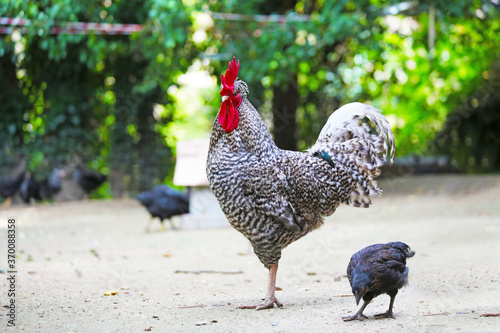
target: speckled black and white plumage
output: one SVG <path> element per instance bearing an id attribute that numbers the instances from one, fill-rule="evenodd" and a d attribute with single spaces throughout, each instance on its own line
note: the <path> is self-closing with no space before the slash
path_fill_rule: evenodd
<path id="1" fill-rule="evenodd" d="M 389 125 L 381 113 L 373 107 L 359 103 L 348 104 L 334 113 L 325 126 L 316 144 L 307 152 L 297 152 L 278 149 L 261 117 L 247 98 L 248 89 L 245 83 L 238 80 L 235 84 L 235 92 L 239 92 L 242 100 L 239 110 L 239 125 L 232 131 L 227 133 L 215 119 L 213 126 L 207 162 L 207 173 L 210 186 L 230 224 L 249 239 L 258 258 L 268 268 L 278 262 L 285 247 L 323 224 L 323 217 L 332 214 L 341 203 L 364 207 L 368 207 L 370 203 L 369 195 L 379 195 L 381 191 L 373 180 L 380 173 L 379 167 L 384 164 L 387 153 L 387 141 L 391 146 L 391 158 L 394 153 L 394 140 Z M 293 222 L 299 229 L 292 230 L 279 221 L 279 217 L 284 215 L 293 216 Z M 379 134 L 370 134 L 370 126 L 361 122 L 366 116 L 371 119 Z M 324 150 L 332 158 L 332 166 L 317 154 Z"/>

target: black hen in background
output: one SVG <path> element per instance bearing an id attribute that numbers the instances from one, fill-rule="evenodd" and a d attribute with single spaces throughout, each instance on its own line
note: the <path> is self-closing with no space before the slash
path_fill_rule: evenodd
<path id="1" fill-rule="evenodd" d="M 49 177 L 45 179 L 40 182 L 40 195 L 44 200 L 53 198 L 53 196 L 60 192 L 62 187 L 61 178 L 67 175 L 63 169 L 56 168 L 52 170 L 52 171 Z"/>
<path id="2" fill-rule="evenodd" d="M 356 303 L 359 304 L 359 300 L 363 298 L 364 303 L 357 313 L 349 317 L 343 317 L 344 322 L 354 320 L 360 317 L 367 318 L 363 315 L 363 311 L 370 302 L 374 298 L 381 294 L 386 293 L 391 297 L 388 312 L 382 314 L 376 315 L 377 318 L 393 318 L 392 308 L 399 289 L 408 283 L 408 274 L 409 270 L 406 266 L 406 259 L 412 257 L 416 252 L 411 251 L 407 244 L 400 242 L 392 242 L 385 244 L 379 244 L 371 245 L 357 252 L 352 256 L 347 269 L 347 273 L 349 281 L 356 299 Z"/>
<path id="3" fill-rule="evenodd" d="M 168 219 L 170 222 L 173 229 L 176 229 L 171 219 L 170 218 L 174 216 L 189 213 L 189 201 L 188 194 L 179 191 L 164 185 L 158 185 L 151 190 L 143 192 L 136 196 L 136 198 L 148 211 L 152 215 L 145 232 L 149 232 L 149 228 L 154 218 L 159 217 L 161 224 L 161 229 L 165 229 L 163 222 L 164 219 Z"/>
<path id="4" fill-rule="evenodd" d="M 32 198 L 36 201 L 41 201 L 42 199 L 40 195 L 40 185 L 34 178 L 33 173 L 27 172 L 25 177 L 23 181 L 20 186 L 20 197 L 24 203 L 29 204 Z"/>
<path id="5" fill-rule="evenodd" d="M 20 195 L 23 202 L 29 204 L 32 198 L 36 201 L 48 200 L 53 198 L 54 195 L 58 193 L 61 189 L 61 178 L 66 174 L 62 169 L 54 168 L 49 177 L 44 179 L 39 182 L 36 181 L 32 173 L 28 172 L 23 182 L 20 187 Z"/>
<path id="6" fill-rule="evenodd" d="M 88 195 L 94 190 L 101 186 L 106 180 L 107 176 L 101 173 L 84 169 L 81 165 L 78 165 L 75 170 L 73 174 L 74 180 Z"/>
<path id="7" fill-rule="evenodd" d="M 5 199 L 4 206 L 10 206 L 11 201 L 11 197 L 17 192 L 24 179 L 25 175 L 25 171 L 23 171 L 14 177 L 4 177 L 0 178 L 0 196 Z"/>

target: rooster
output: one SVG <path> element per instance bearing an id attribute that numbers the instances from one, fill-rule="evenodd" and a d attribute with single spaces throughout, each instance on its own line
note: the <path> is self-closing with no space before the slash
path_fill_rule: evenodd
<path id="1" fill-rule="evenodd" d="M 414 256 L 415 252 L 410 250 L 407 244 L 400 242 L 393 242 L 385 244 L 377 244 L 371 245 L 357 252 L 352 256 L 347 269 L 347 274 L 357 305 L 362 297 L 364 302 L 358 312 L 352 316 L 348 317 L 343 317 L 343 321 L 352 321 L 360 317 L 367 318 L 362 313 L 371 300 L 381 294 L 385 293 L 390 296 L 390 300 L 389 307 L 387 312 L 374 316 L 377 318 L 394 318 L 392 310 L 395 298 L 400 288 L 407 284 L 409 270 L 406 266 L 406 259 Z"/>
<path id="2" fill-rule="evenodd" d="M 324 217 L 333 214 L 341 203 L 359 207 L 369 207 L 371 203 L 370 196 L 380 195 L 382 191 L 374 180 L 380 173 L 380 167 L 385 163 L 389 144 L 391 151 L 391 163 L 394 157 L 394 137 L 386 118 L 374 107 L 359 103 L 345 105 L 332 114 L 322 130 L 316 143 L 306 152 L 282 150 L 276 146 L 263 120 L 247 98 L 249 91 L 246 83 L 238 79 L 239 63 L 233 58 L 225 75 L 221 75 L 222 85 L 222 105 L 212 127 L 206 169 L 210 187 L 230 224 L 249 240 L 257 257 L 269 271 L 269 279 L 267 297 L 263 304 L 238 307 L 259 310 L 282 306 L 275 296 L 278 263 L 284 248 L 322 225 Z M 374 129 L 367 123 L 366 119 L 370 120 Z"/>

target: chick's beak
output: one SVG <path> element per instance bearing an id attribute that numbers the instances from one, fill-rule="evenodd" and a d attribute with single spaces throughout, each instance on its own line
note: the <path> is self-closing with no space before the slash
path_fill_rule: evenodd
<path id="1" fill-rule="evenodd" d="M 362 296 L 359 292 L 358 294 L 358 291 L 355 291 L 354 293 L 356 301 L 356 305 L 359 305 L 359 302 Z"/>

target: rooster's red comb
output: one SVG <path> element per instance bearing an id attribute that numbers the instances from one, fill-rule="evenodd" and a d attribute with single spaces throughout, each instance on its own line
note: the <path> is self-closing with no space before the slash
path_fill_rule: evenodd
<path id="1" fill-rule="evenodd" d="M 229 62 L 229 67 L 224 76 L 222 73 L 221 75 L 222 88 L 220 94 L 222 96 L 228 96 L 234 93 L 234 83 L 238 75 L 239 67 L 239 61 L 237 61 L 235 57 L 232 58 L 234 59 Z"/>

